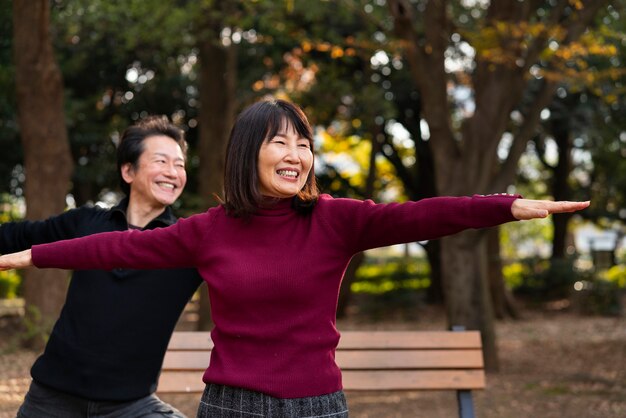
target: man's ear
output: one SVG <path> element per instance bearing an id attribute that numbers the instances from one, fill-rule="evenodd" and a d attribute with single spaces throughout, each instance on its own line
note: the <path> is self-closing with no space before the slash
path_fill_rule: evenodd
<path id="1" fill-rule="evenodd" d="M 126 183 L 131 184 L 134 178 L 134 169 L 132 163 L 125 163 L 121 168 L 121 175 L 123 179 Z"/>

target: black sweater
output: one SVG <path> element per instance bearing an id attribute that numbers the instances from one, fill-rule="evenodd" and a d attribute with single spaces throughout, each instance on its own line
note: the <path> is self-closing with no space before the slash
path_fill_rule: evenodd
<path id="1" fill-rule="evenodd" d="M 111 271 L 87 270 L 73 272 L 64 306 L 43 353 L 32 366 L 31 375 L 36 382 L 69 394 L 92 400 L 123 401 L 136 399 L 153 393 L 156 389 L 160 369 L 170 336 L 184 307 L 202 281 L 195 269 L 147 270 L 116 270 Z M 43 221 L 7 223 L 0 227 L 0 253 L 9 253 L 28 249 L 33 245 L 84 236 L 102 232 L 128 229 L 126 218 L 127 199 L 111 210 L 94 207 L 81 207 Z M 146 229 L 168 226 L 177 221 L 168 207 L 164 212 L 147 225 Z"/>

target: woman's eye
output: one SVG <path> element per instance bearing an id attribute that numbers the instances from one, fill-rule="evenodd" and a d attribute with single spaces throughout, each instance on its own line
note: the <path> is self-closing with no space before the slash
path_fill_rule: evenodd
<path id="1" fill-rule="evenodd" d="M 310 147 L 309 143 L 301 143 L 297 145 L 302 148 L 310 149 Z"/>
<path id="2" fill-rule="evenodd" d="M 273 142 L 281 145 L 285 145 L 285 141 L 279 140 L 274 140 Z"/>

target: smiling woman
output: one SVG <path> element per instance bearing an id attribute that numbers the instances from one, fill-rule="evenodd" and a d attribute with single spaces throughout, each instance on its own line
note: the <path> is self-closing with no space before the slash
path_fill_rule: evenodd
<path id="1" fill-rule="evenodd" d="M 284 122 L 283 126 L 276 136 L 265 141 L 260 148 L 258 160 L 259 188 L 262 195 L 267 197 L 286 198 L 296 195 L 304 186 L 309 177 L 309 173 L 313 164 L 313 155 L 311 147 L 311 141 L 307 138 L 301 137 L 289 122 Z"/>
<path id="2" fill-rule="evenodd" d="M 232 130 L 227 150 L 224 179 L 224 208 L 234 216 L 248 218 L 257 211 L 259 203 L 268 198 L 295 198 L 294 207 L 297 211 L 305 213 L 311 209 L 319 195 L 315 179 L 313 148 L 313 133 L 306 116 L 301 109 L 291 103 L 280 100 L 259 102 L 245 109 L 239 116 Z"/>
<path id="3" fill-rule="evenodd" d="M 196 267 L 207 283 L 215 326 L 210 336 L 214 344 L 209 365 L 203 376 L 206 389 L 200 401 L 197 417 L 228 417 L 251 416 L 276 417 L 347 417 L 347 405 L 342 389 L 342 374 L 334 359 L 340 335 L 335 327 L 337 298 L 342 278 L 350 259 L 357 253 L 373 248 L 442 237 L 470 228 L 485 228 L 516 220 L 544 217 L 551 213 L 576 211 L 588 207 L 588 202 L 560 202 L 534 201 L 507 194 L 465 197 L 439 197 L 410 202 L 385 204 L 320 195 L 315 183 L 311 128 L 303 112 L 294 104 L 280 100 L 266 100 L 252 105 L 242 112 L 232 129 L 226 157 L 224 203 L 169 227 L 152 230 L 104 234 L 34 247 L 31 252 L 0 257 L 0 268 L 22 267 L 32 262 L 39 267 L 87 269 Z M 151 193 L 176 191 L 174 158 L 169 172 L 158 170 L 145 178 Z"/>

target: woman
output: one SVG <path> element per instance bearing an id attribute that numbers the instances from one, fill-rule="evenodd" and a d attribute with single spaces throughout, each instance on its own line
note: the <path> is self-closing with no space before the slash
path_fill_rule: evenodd
<path id="1" fill-rule="evenodd" d="M 202 378 L 207 385 L 199 406 L 198 416 L 346 417 L 347 408 L 341 385 L 341 373 L 334 360 L 334 354 L 339 338 L 335 325 L 335 312 L 341 278 L 350 258 L 357 252 L 381 246 L 436 238 L 470 228 L 489 227 L 517 219 L 543 218 L 550 213 L 575 211 L 588 207 L 588 202 L 555 202 L 526 200 L 512 195 L 431 198 L 415 202 L 383 204 L 319 195 L 315 182 L 312 131 L 306 117 L 298 107 L 281 99 L 255 103 L 241 113 L 232 130 L 226 158 L 224 201 L 222 205 L 159 230 L 113 233 L 33 247 L 31 251 L 0 257 L 0 269 L 27 266 L 85 269 L 196 267 L 208 285 L 215 327 L 211 334 L 214 345 L 209 366 Z"/>

